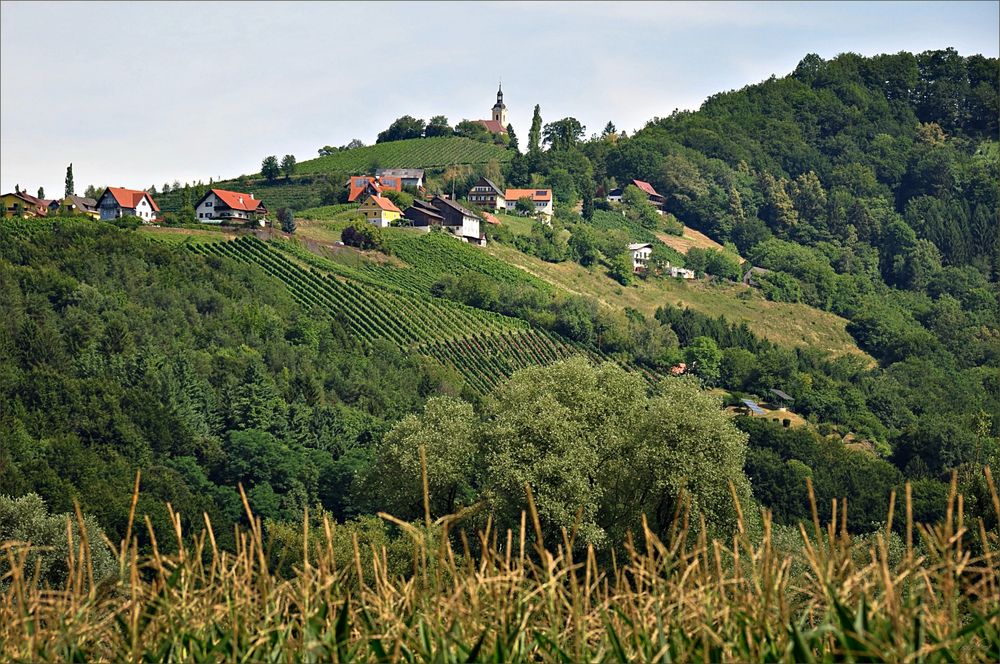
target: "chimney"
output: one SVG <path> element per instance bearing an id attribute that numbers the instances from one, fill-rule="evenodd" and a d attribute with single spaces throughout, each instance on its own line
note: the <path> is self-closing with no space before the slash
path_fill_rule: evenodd
<path id="1" fill-rule="evenodd" d="M 242 204 L 243 204 L 243 198 L 241 195 L 239 198 L 239 203 Z"/>
<path id="2" fill-rule="evenodd" d="M 253 200 L 254 200 L 254 195 L 251 191 L 250 195 L 250 199 Z"/>

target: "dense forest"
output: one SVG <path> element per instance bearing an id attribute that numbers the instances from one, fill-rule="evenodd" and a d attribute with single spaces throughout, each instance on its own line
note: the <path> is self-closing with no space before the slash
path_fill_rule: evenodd
<path id="1" fill-rule="evenodd" d="M 969 515 L 989 517 L 981 466 L 1000 466 L 1000 234 L 998 219 L 998 62 L 945 50 L 913 55 L 805 57 L 791 75 L 709 98 L 700 110 L 654 119 L 629 138 L 610 125 L 589 139 L 573 117 L 543 125 L 539 108 L 523 153 L 517 151 L 501 175 L 508 186 L 549 183 L 558 199 L 555 223 L 516 245 L 547 260 L 592 262 L 625 234 L 658 224 L 641 210 L 619 224 L 603 201 L 604 193 L 634 178 L 650 181 L 665 198 L 669 218 L 704 232 L 770 273 L 762 292 L 772 299 L 800 301 L 849 319 L 848 331 L 878 365 L 856 358 L 831 359 L 818 349 L 787 349 L 757 337 L 738 321 L 712 318 L 663 302 L 653 321 L 631 311 L 620 315 L 621 345 L 594 331 L 602 315 L 593 301 L 514 291 L 501 282 L 440 280 L 434 294 L 541 324 L 621 361 L 657 368 L 685 357 L 698 363 L 697 380 L 668 380 L 653 389 L 610 364 L 595 367 L 578 362 L 526 371 L 485 401 L 470 398 L 459 376 L 428 359 L 388 343 L 361 343 L 342 323 L 298 304 L 277 281 L 259 268 L 178 249 L 103 223 L 3 224 L 0 237 L 0 495 L 39 494 L 53 512 L 71 511 L 74 499 L 116 540 L 125 533 L 134 472 L 144 472 L 139 511 L 169 529 L 166 501 L 191 520 L 206 511 L 223 540 L 244 517 L 237 484 L 245 486 L 250 504 L 276 531 L 314 507 L 373 536 L 366 515 L 385 509 L 405 519 L 422 518 L 419 445 L 427 449 L 433 516 L 478 505 L 499 524 L 515 524 L 525 483 L 533 487 L 546 529 L 580 526 L 581 542 L 613 549 L 645 512 L 654 530 L 668 527 L 678 493 L 684 489 L 713 533 L 729 534 L 735 526 L 726 480 L 731 480 L 742 498 L 771 508 L 779 525 L 809 517 L 802 497 L 809 477 L 825 519 L 833 499 L 848 497 L 852 532 L 869 532 L 884 522 L 890 494 L 910 479 L 921 520 L 943 517 L 951 472 L 957 469 Z M 792 429 L 747 418 L 726 419 L 698 387 L 721 387 L 735 394 L 761 392 L 777 385 L 796 395 L 796 408 L 818 426 Z M 874 452 L 858 452 L 823 434 L 836 427 L 871 442 Z M 632 333 L 658 339 L 654 358 Z M 655 445 L 671 440 L 670 455 Z"/>

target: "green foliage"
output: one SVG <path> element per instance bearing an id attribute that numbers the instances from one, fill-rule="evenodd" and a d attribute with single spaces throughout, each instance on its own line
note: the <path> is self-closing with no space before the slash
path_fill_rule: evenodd
<path id="1" fill-rule="evenodd" d="M 70 579 L 68 561 L 81 553 L 81 539 L 80 524 L 76 516 L 70 513 L 50 514 L 44 500 L 34 492 L 16 498 L 0 494 L 0 540 L 6 544 L 30 542 L 33 546 L 24 562 L 25 568 L 39 575 L 41 585 L 57 589 L 64 588 Z M 107 544 L 102 530 L 93 517 L 88 515 L 83 518 L 84 535 L 88 542 L 91 562 L 90 567 L 94 581 L 99 583 L 117 575 L 118 569 L 113 553 Z M 10 583 L 10 558 L 4 556 L 0 561 L 0 590 L 8 590 Z"/>
<path id="2" fill-rule="evenodd" d="M 751 505 L 750 486 L 742 472 L 745 438 L 733 428 L 713 400 L 691 385 L 675 381 L 665 382 L 657 396 L 649 398 L 641 381 L 612 366 L 593 367 L 584 361 L 576 360 L 517 373 L 498 393 L 488 409 L 483 441 L 486 459 L 482 490 L 500 527 L 517 528 L 524 502 L 524 484 L 530 485 L 544 532 L 555 536 L 559 528 L 574 529 L 581 544 L 605 546 L 622 541 L 625 530 L 638 528 L 643 512 L 657 531 L 667 527 L 681 490 L 691 499 L 695 514 L 704 516 L 711 533 L 730 533 L 735 525 L 735 515 L 726 481 L 732 479 L 744 504 Z"/>
<path id="3" fill-rule="evenodd" d="M 630 285 L 634 278 L 634 268 L 631 256 L 628 252 L 620 252 L 608 259 L 609 271 L 609 276 L 620 284 L 624 286 Z"/>
<path id="4" fill-rule="evenodd" d="M 281 228 L 283 232 L 291 234 L 295 232 L 297 225 L 294 216 L 294 211 L 286 207 L 282 207 L 277 210 L 276 216 Z"/>
<path id="5" fill-rule="evenodd" d="M 375 161 L 383 168 L 420 168 L 424 169 L 449 167 L 453 165 L 484 164 L 493 159 L 503 162 L 509 161 L 512 155 L 509 151 L 497 146 L 459 137 L 436 137 L 404 140 L 347 150 L 299 163 L 296 171 L 301 175 L 311 175 L 327 173 L 351 173 L 364 172 Z"/>
<path id="6" fill-rule="evenodd" d="M 420 415 L 409 415 L 396 424 L 373 449 L 373 461 L 363 481 L 365 491 L 381 509 L 405 520 L 423 519 L 424 511 L 422 477 L 426 468 L 430 515 L 434 519 L 456 512 L 474 496 L 471 485 L 476 469 L 477 451 L 474 435 L 477 422 L 475 413 L 469 404 L 449 396 L 429 399 Z M 426 467 L 421 460 L 421 448 L 425 455 Z"/>
<path id="7" fill-rule="evenodd" d="M 67 168 L 65 177 L 64 196 L 65 197 L 75 194 L 75 189 L 73 172 L 72 163 L 70 163 Z"/>
<path id="8" fill-rule="evenodd" d="M 271 155 L 264 158 L 261 167 L 261 176 L 270 183 L 276 179 L 281 171 L 281 168 L 276 156 Z"/>
<path id="9" fill-rule="evenodd" d="M 416 119 L 409 115 L 405 115 L 397 119 L 385 130 L 379 133 L 376 142 L 381 143 L 420 138 L 424 135 L 425 123 L 422 119 Z"/>
<path id="10" fill-rule="evenodd" d="M 341 235 L 342 240 L 346 245 L 356 247 L 363 250 L 375 250 L 387 253 L 388 248 L 386 242 L 383 230 L 366 221 L 354 221 L 342 230 Z"/>
<path id="11" fill-rule="evenodd" d="M 755 275 L 754 278 L 767 299 L 778 302 L 801 302 L 802 294 L 798 280 L 786 272 L 770 272 Z"/>
<path id="12" fill-rule="evenodd" d="M 284 175 L 286 180 L 290 179 L 293 174 L 295 173 L 297 165 L 294 155 L 287 154 L 282 158 L 280 166 L 281 171 Z"/>

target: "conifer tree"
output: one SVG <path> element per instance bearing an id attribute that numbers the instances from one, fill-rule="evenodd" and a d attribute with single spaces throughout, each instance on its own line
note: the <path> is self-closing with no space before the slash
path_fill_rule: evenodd
<path id="1" fill-rule="evenodd" d="M 65 185 L 64 196 L 70 196 L 75 194 L 74 178 L 73 173 L 73 166 L 71 162 L 67 168 L 65 179 Z"/>
<path id="2" fill-rule="evenodd" d="M 529 139 L 528 150 L 532 153 L 536 153 L 540 151 L 540 147 L 542 123 L 540 112 L 540 106 L 536 104 L 534 109 L 531 127 L 529 133 Z"/>

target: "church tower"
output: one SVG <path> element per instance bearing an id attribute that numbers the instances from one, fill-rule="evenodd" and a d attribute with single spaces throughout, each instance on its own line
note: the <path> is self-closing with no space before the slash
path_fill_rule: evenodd
<path id="1" fill-rule="evenodd" d="M 497 96 L 497 101 L 492 110 L 492 120 L 500 123 L 505 129 L 508 123 L 506 106 L 503 102 L 502 84 L 498 89 Z"/>

